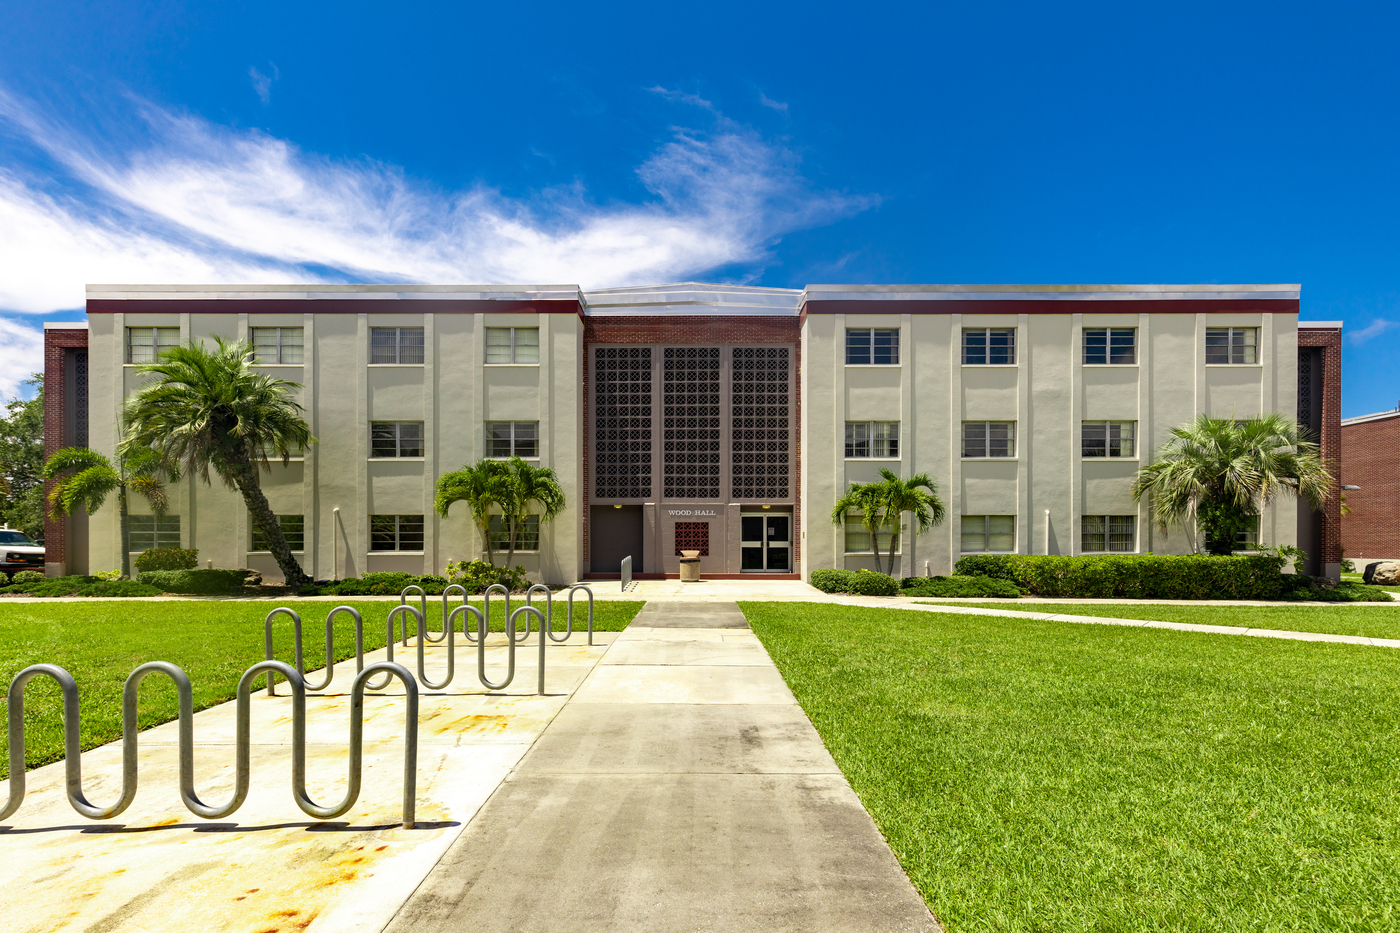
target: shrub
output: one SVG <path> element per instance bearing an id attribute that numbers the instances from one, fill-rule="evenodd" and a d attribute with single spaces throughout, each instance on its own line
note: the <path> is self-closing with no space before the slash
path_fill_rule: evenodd
<path id="1" fill-rule="evenodd" d="M 1291 601 L 1347 602 L 1389 602 L 1393 601 L 1384 588 L 1351 582 L 1342 582 L 1334 588 L 1321 588 L 1301 587 L 1284 594 L 1279 598 Z"/>
<path id="2" fill-rule="evenodd" d="M 198 565 L 198 549 L 162 548 L 145 549 L 135 558 L 134 565 L 137 572 L 150 571 L 171 571 L 195 569 Z"/>
<path id="3" fill-rule="evenodd" d="M 78 588 L 72 595 L 88 597 L 143 597 L 160 595 L 162 591 L 154 586 L 130 580 L 116 579 L 118 580 L 101 580 Z"/>
<path id="4" fill-rule="evenodd" d="M 899 587 L 897 581 L 889 575 L 863 569 L 851 574 L 848 584 L 848 592 L 858 595 L 875 596 L 894 596 L 899 594 Z"/>
<path id="5" fill-rule="evenodd" d="M 950 577 L 943 576 L 907 578 L 901 581 L 901 595 L 908 596 L 944 598 L 973 597 L 1018 598 L 1023 594 L 1016 585 L 1008 581 L 991 577 L 954 575 Z"/>
<path id="6" fill-rule="evenodd" d="M 495 568 L 490 563 L 478 559 L 470 561 L 448 562 L 446 572 L 451 582 L 461 585 L 471 593 L 482 593 L 489 585 L 498 584 L 506 586 L 512 593 L 528 589 L 529 585 L 525 568 L 519 565 L 513 568 Z"/>
<path id="7" fill-rule="evenodd" d="M 818 569 L 811 573 L 810 582 L 812 586 L 825 593 L 838 593 L 847 592 L 852 572 L 844 569 Z"/>
<path id="8" fill-rule="evenodd" d="M 419 586 L 428 595 L 440 595 L 448 584 L 448 579 L 438 575 L 417 575 L 404 572 L 374 572 L 355 578 L 301 588 L 298 595 L 320 595 L 363 596 L 367 595 L 396 596 L 409 586 Z"/>
<path id="9" fill-rule="evenodd" d="M 17 584 L 41 583 L 46 579 L 46 575 L 42 571 L 26 570 L 22 570 L 13 574 L 12 583 Z"/>
<path id="10" fill-rule="evenodd" d="M 127 580 L 109 581 L 86 575 L 70 575 L 65 577 L 46 578 L 33 582 L 15 584 L 0 588 L 1 592 L 43 597 L 86 596 L 148 596 L 159 595 L 161 591 L 154 587 Z"/>
<path id="11" fill-rule="evenodd" d="M 97 572 L 91 575 L 101 581 L 117 581 L 122 579 L 122 573 L 120 569 L 114 569 L 116 570 L 102 571 Z"/>
<path id="12" fill-rule="evenodd" d="M 188 569 L 184 570 L 149 571 L 138 574 L 136 582 L 154 587 L 163 592 L 190 595 L 229 595 L 241 592 L 244 577 L 242 571 L 219 569 Z"/>
<path id="13" fill-rule="evenodd" d="M 1281 569 L 1284 559 L 1275 554 L 1223 556 L 1205 555 L 1156 555 L 1069 557 L 1037 555 L 973 555 L 961 558 L 955 565 L 956 573 L 1008 580 L 1034 596 L 1066 598 L 1226 599 L 1276 599 L 1285 585 Z"/>

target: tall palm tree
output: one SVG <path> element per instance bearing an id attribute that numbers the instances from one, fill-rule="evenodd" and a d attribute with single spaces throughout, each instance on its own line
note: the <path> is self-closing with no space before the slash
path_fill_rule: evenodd
<path id="1" fill-rule="evenodd" d="M 68 447 L 55 452 L 43 466 L 43 479 L 58 481 L 49 493 L 50 515 L 55 519 L 72 514 L 80 507 L 91 513 L 100 509 L 112 492 L 116 491 L 119 516 L 122 575 L 131 577 L 128 493 L 135 492 L 147 500 L 158 520 L 165 515 L 169 504 L 166 489 L 167 472 L 161 468 L 160 456 L 148 449 L 132 451 L 128 456 L 118 457 L 115 464 L 102 454 L 89 448 Z"/>
<path id="2" fill-rule="evenodd" d="M 215 338 L 215 347 L 208 348 L 195 341 L 163 351 L 157 361 L 139 366 L 136 373 L 151 378 L 126 404 L 127 433 L 118 451 L 126 457 L 147 449 L 157 452 L 164 469 L 174 478 L 182 473 L 197 474 L 209 485 L 211 466 L 228 488 L 238 491 L 290 587 L 298 587 L 312 582 L 292 554 L 279 523 L 260 486 L 260 471 L 269 469 L 268 452 L 285 462 L 315 441 L 303 416 L 304 409 L 292 396 L 301 385 L 252 371 L 253 349 L 245 342 Z"/>
<path id="3" fill-rule="evenodd" d="M 439 516 L 447 517 L 450 506 L 457 502 L 465 502 L 470 510 L 474 524 L 484 539 L 489 562 L 494 567 L 494 553 L 490 531 L 490 516 L 493 508 L 501 508 L 510 493 L 507 482 L 508 466 L 503 460 L 483 459 L 475 464 L 442 474 L 437 481 L 435 489 L 435 510 Z"/>
<path id="4" fill-rule="evenodd" d="M 566 506 L 565 495 L 553 469 L 535 466 L 519 457 L 513 457 L 503 465 L 506 465 L 505 482 L 507 493 L 502 502 L 503 520 L 509 533 L 509 550 L 505 566 L 510 567 L 517 545 L 520 531 L 536 507 L 539 511 L 539 520 L 541 527 L 562 512 Z"/>
<path id="5" fill-rule="evenodd" d="M 1136 500 L 1149 494 L 1155 519 L 1164 532 L 1171 523 L 1185 525 L 1194 519 L 1211 553 L 1228 555 L 1234 551 L 1236 538 L 1272 499 L 1284 493 L 1305 499 L 1313 508 L 1321 508 L 1336 486 L 1316 443 L 1306 439 L 1296 421 L 1277 412 L 1241 420 L 1200 415 L 1193 422 L 1174 428 L 1167 443 L 1158 451 L 1156 460 L 1138 471 L 1132 488 Z"/>
<path id="6" fill-rule="evenodd" d="M 887 503 L 882 494 L 882 483 L 851 483 L 847 491 L 836 503 L 831 514 L 831 522 L 838 527 L 844 526 L 849 513 L 859 513 L 861 524 L 869 534 L 877 572 L 883 572 L 878 540 L 878 536 L 888 526 L 890 514 Z M 893 541 L 890 555 L 892 568 L 893 561 Z"/>
<path id="7" fill-rule="evenodd" d="M 887 513 L 893 520 L 894 530 L 891 543 L 890 562 L 890 574 L 894 569 L 894 555 L 899 549 L 899 538 L 902 516 L 906 511 L 912 515 L 914 527 L 913 539 L 945 521 L 947 508 L 938 496 L 936 482 L 926 473 L 917 474 L 905 480 L 888 469 L 881 469 L 880 494 L 886 504 Z M 909 560 L 909 568 L 914 566 L 914 542 L 911 537 Z"/>

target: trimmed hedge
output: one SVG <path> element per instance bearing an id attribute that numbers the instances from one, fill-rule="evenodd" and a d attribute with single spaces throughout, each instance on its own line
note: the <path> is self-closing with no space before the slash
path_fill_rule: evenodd
<path id="1" fill-rule="evenodd" d="M 155 587 L 128 580 L 109 581 L 86 575 L 70 575 L 65 577 L 44 578 L 37 582 L 21 583 L 0 587 L 0 593 L 44 597 L 82 596 L 87 597 L 122 596 L 157 596 L 162 592 Z"/>
<path id="2" fill-rule="evenodd" d="M 1279 597 L 1283 599 L 1293 601 L 1342 602 L 1390 602 L 1394 601 L 1382 587 L 1345 581 L 1332 588 L 1301 587 Z"/>
<path id="3" fill-rule="evenodd" d="M 1035 555 L 969 555 L 958 560 L 954 570 L 959 574 L 1005 580 L 1038 597 L 1071 598 L 1207 599 L 1277 599 L 1285 587 L 1280 558 L 1268 555 L 1192 555 L 1085 556 L 1081 557 Z"/>
<path id="4" fill-rule="evenodd" d="M 316 595 L 356 596 L 375 595 L 400 595 L 405 588 L 412 585 L 420 586 L 427 595 L 440 595 L 448 584 L 447 578 L 439 575 L 417 575 L 404 572 L 371 572 L 356 578 L 351 578 L 331 583 L 305 587 L 299 591 L 299 595 L 307 596 Z"/>
<path id="5" fill-rule="evenodd" d="M 899 594 L 899 586 L 897 581 L 889 575 L 865 569 L 861 569 L 851 574 L 847 586 L 847 591 L 855 595 L 876 596 L 894 596 Z"/>
<path id="6" fill-rule="evenodd" d="M 852 571 L 841 569 L 818 569 L 811 573 L 810 582 L 812 586 L 825 593 L 838 593 L 847 592 Z"/>
<path id="7" fill-rule="evenodd" d="M 15 584 L 19 584 L 42 583 L 46 578 L 45 572 L 32 570 L 22 570 L 13 574 L 11 582 Z"/>
<path id="8" fill-rule="evenodd" d="M 134 560 L 134 567 L 138 572 L 187 570 L 198 568 L 198 549 L 162 548 L 152 548 L 142 551 Z"/>
<path id="9" fill-rule="evenodd" d="M 917 597 L 952 598 L 970 597 L 975 598 L 1020 598 L 1023 594 L 1015 584 L 1005 580 L 982 576 L 955 575 L 950 577 L 939 576 L 906 578 L 901 581 L 901 595 Z"/>
<path id="10" fill-rule="evenodd" d="M 190 595 L 228 595 L 241 593 L 245 574 L 240 570 L 210 569 L 187 569 L 181 570 L 149 571 L 138 574 L 136 582 L 154 587 L 163 592 Z"/>

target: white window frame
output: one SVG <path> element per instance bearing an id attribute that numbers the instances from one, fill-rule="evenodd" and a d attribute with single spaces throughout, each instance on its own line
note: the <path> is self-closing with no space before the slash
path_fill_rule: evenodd
<path id="1" fill-rule="evenodd" d="M 1083 350 L 1082 365 L 1087 366 L 1136 366 L 1138 361 L 1137 350 L 1137 327 L 1093 327 L 1085 326 L 1082 333 Z M 1131 361 L 1114 360 L 1114 338 L 1126 334 L 1130 339 Z M 1104 342 L 1102 349 L 1104 357 L 1103 362 L 1091 362 L 1089 358 L 1090 350 L 1089 340 L 1091 334 L 1102 334 Z"/>
<path id="2" fill-rule="evenodd" d="M 1241 366 L 1260 365 L 1259 326 L 1207 326 L 1206 331 L 1206 339 L 1205 358 L 1207 366 Z M 1210 357 L 1213 348 L 1210 343 L 1211 335 L 1217 335 L 1225 331 L 1226 339 L 1225 349 L 1229 359 L 1224 362 L 1211 362 Z M 1237 335 L 1253 337 L 1250 343 L 1242 343 L 1237 347 L 1235 341 Z M 1236 348 L 1241 351 L 1240 356 L 1250 355 L 1252 359 L 1234 360 Z"/>
<path id="3" fill-rule="evenodd" d="M 1087 460 L 1137 460 L 1138 456 L 1137 422 L 1120 420 L 1086 420 L 1081 423 L 1081 458 Z M 1086 429 L 1092 426 L 1104 426 L 1104 455 L 1086 453 Z M 1124 426 L 1128 426 L 1130 435 L 1128 439 L 1132 446 L 1132 453 L 1121 453 L 1124 439 L 1122 435 Z M 1116 454 L 1112 452 L 1114 441 L 1113 434 L 1116 426 L 1119 436 L 1117 440 L 1120 452 Z"/>
<path id="4" fill-rule="evenodd" d="M 398 514 L 369 514 L 369 554 L 423 554 L 427 539 L 428 526 L 424 515 Z M 394 549 L 375 549 L 374 524 L 376 519 L 394 519 Z M 405 550 L 401 548 L 402 540 L 401 524 L 412 524 L 403 519 L 416 519 L 422 529 L 423 545 L 416 549 Z"/>
<path id="5" fill-rule="evenodd" d="M 540 359 L 539 326 L 533 326 L 487 326 L 485 330 L 484 357 L 486 366 L 540 366 Z M 510 360 L 493 362 L 488 359 L 492 347 L 488 340 L 492 331 L 497 332 L 510 331 Z M 532 361 L 522 361 L 518 359 L 520 346 L 517 337 L 517 333 L 523 331 L 533 331 L 536 335 L 534 347 L 536 359 Z"/>
<path id="6" fill-rule="evenodd" d="M 1018 524 L 1016 515 L 996 514 L 961 516 L 961 528 L 959 538 L 960 554 L 1012 554 L 1017 553 Z M 1011 547 L 1006 550 L 990 548 L 992 536 L 991 519 L 1010 519 L 1010 527 Z M 983 546 L 981 549 L 967 550 L 966 539 L 969 533 L 969 527 L 980 522 Z M 1002 535 L 1006 532 L 996 532 L 995 535 Z"/>
<path id="7" fill-rule="evenodd" d="M 425 366 L 427 351 L 425 330 L 423 326 L 371 326 L 369 330 L 369 366 Z M 395 331 L 393 348 L 395 357 L 394 361 L 383 361 L 375 362 L 374 358 L 376 346 L 374 342 L 376 332 L 386 332 Z M 403 335 L 409 332 L 416 332 L 423 338 L 416 348 L 424 357 L 416 362 L 403 360 L 404 352 Z"/>
<path id="8" fill-rule="evenodd" d="M 1017 460 L 1017 421 L 964 421 L 960 438 L 962 460 Z M 991 453 L 993 440 L 992 429 L 993 425 L 1008 426 L 1007 438 L 996 438 L 997 441 L 1005 440 L 1009 447 L 1009 453 L 1001 455 Z M 983 427 L 981 440 L 985 454 L 968 454 L 967 440 L 969 440 L 968 429 L 979 425 Z"/>
<path id="9" fill-rule="evenodd" d="M 901 455 L 900 421 L 847 421 L 846 425 L 844 450 L 846 459 L 898 461 Z M 882 440 L 877 437 L 879 427 L 892 428 L 892 436 L 885 437 L 883 441 L 887 446 L 893 442 L 895 452 L 882 454 L 876 453 L 877 445 Z M 865 455 L 851 452 L 863 443 L 867 451 Z M 853 436 L 861 433 L 865 434 L 863 440 Z"/>
<path id="10" fill-rule="evenodd" d="M 1008 367 L 1017 365 L 1017 346 L 1018 342 L 1017 327 L 962 327 L 961 346 L 961 366 L 1004 366 Z M 1010 359 L 999 362 L 992 362 L 992 336 L 993 332 L 1009 334 L 1009 342 L 1006 346 Z M 969 361 L 969 349 L 968 337 L 973 334 L 981 334 L 984 342 L 981 351 L 985 358 L 982 362 Z"/>
<path id="11" fill-rule="evenodd" d="M 301 534 L 302 542 L 300 547 L 290 547 L 291 552 L 295 554 L 303 554 L 305 545 L 305 514 L 277 514 L 276 517 L 285 537 L 287 533 L 287 519 L 296 519 L 302 526 Z M 269 549 L 256 547 L 258 537 L 262 532 L 250 514 L 249 519 L 249 554 L 261 554 L 270 553 Z"/>
<path id="12" fill-rule="evenodd" d="M 901 341 L 900 328 L 880 327 L 847 327 L 845 333 L 844 357 L 846 366 L 900 366 Z M 852 336 L 855 334 L 864 334 L 869 342 L 864 343 L 864 348 L 869 357 L 869 362 L 851 362 Z M 876 335 L 884 335 L 892 341 L 888 346 L 892 359 L 884 362 L 876 362 Z"/>
<path id="13" fill-rule="evenodd" d="M 1138 539 L 1138 528 L 1137 515 L 1081 515 L 1080 542 L 1080 554 L 1130 554 L 1137 553 Z M 1121 527 L 1124 521 L 1128 522 L 1130 540 L 1128 548 L 1113 548 L 1114 522 L 1119 522 L 1120 530 L 1116 533 L 1122 535 Z M 1091 549 L 1086 543 L 1086 538 L 1090 533 L 1091 522 L 1099 522 L 1099 530 L 1091 533 L 1103 536 L 1104 549 Z"/>
<path id="14" fill-rule="evenodd" d="M 425 458 L 426 446 L 424 423 L 420 421 L 370 421 L 370 437 L 369 460 L 421 460 Z M 394 425 L 395 455 L 376 454 L 374 446 L 374 435 L 376 426 Z M 416 426 L 418 430 L 418 442 L 421 453 L 415 456 L 402 454 L 404 441 L 403 436 L 403 428 L 406 424 Z"/>
<path id="15" fill-rule="evenodd" d="M 305 366 L 304 326 L 278 326 L 250 326 L 249 331 L 249 343 L 253 350 L 255 366 Z M 276 341 L 272 346 L 275 352 L 276 359 L 271 361 L 258 361 L 258 348 L 257 339 L 259 332 L 276 331 Z M 291 349 L 293 347 L 297 348 L 302 359 L 294 362 L 286 361 L 284 349 Z M 290 344 L 284 341 L 284 333 L 296 331 L 299 338 L 297 344 Z"/>
<path id="16" fill-rule="evenodd" d="M 143 365 L 157 361 L 163 349 L 180 345 L 180 326 L 126 326 L 125 331 L 125 365 Z M 153 356 L 148 360 L 134 361 L 132 357 L 132 336 L 134 332 L 148 332 L 153 342 L 149 345 Z M 169 337 L 174 336 L 173 342 L 161 342 L 161 336 Z M 146 349 L 148 345 L 142 344 L 142 349 Z"/>
<path id="17" fill-rule="evenodd" d="M 485 432 L 486 457 L 490 459 L 505 460 L 518 455 L 525 460 L 539 460 L 540 440 L 539 421 L 486 421 L 485 426 Z M 498 425 L 510 425 L 510 453 L 503 455 L 496 453 L 493 449 L 495 439 L 492 433 L 492 428 Z M 518 429 L 522 426 L 529 426 L 533 431 L 533 437 L 528 439 L 533 441 L 535 452 L 529 455 L 518 454 L 517 449 L 522 439 L 518 436 Z"/>

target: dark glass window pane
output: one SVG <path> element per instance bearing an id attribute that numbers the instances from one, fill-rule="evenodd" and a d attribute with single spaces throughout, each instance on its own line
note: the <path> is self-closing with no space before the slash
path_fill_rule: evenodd
<path id="1" fill-rule="evenodd" d="M 874 330 L 872 358 L 875 364 L 899 364 L 899 330 L 894 330 Z"/>
<path id="2" fill-rule="evenodd" d="M 764 570 L 763 563 L 764 547 L 741 547 L 741 570 Z"/>
<path id="3" fill-rule="evenodd" d="M 1108 453 L 1107 447 L 1106 424 L 1098 422 L 1082 424 L 1082 457 L 1105 457 Z"/>
<path id="4" fill-rule="evenodd" d="M 1206 338 L 1206 364 L 1226 364 L 1230 363 L 1229 345 L 1230 333 L 1228 328 L 1208 328 Z"/>
<path id="5" fill-rule="evenodd" d="M 1015 331 L 1011 329 L 1005 330 L 990 330 L 988 334 L 988 363 L 1006 365 L 1015 363 Z"/>
<path id="6" fill-rule="evenodd" d="M 1132 364 L 1136 363 L 1135 346 L 1135 329 L 1127 329 L 1119 328 L 1110 330 L 1110 347 L 1109 362 L 1116 364 Z"/>
<path id="7" fill-rule="evenodd" d="M 505 422 L 488 423 L 488 432 L 487 441 L 488 449 L 487 453 L 489 457 L 498 458 L 508 458 L 511 454 L 511 423 Z"/>
<path id="8" fill-rule="evenodd" d="M 1014 436 L 1014 426 L 1009 423 L 988 423 L 988 455 L 992 457 L 1015 457 Z"/>
<path id="9" fill-rule="evenodd" d="M 371 328 L 370 364 L 390 364 L 398 362 L 397 347 L 397 328 Z"/>
<path id="10" fill-rule="evenodd" d="M 1084 329 L 1084 365 L 1106 364 L 1108 360 L 1108 331 L 1104 329 Z"/>
<path id="11" fill-rule="evenodd" d="M 964 423 L 963 428 L 963 457 L 972 458 L 987 457 L 987 438 L 986 423 L 976 422 L 978 423 Z"/>
<path id="12" fill-rule="evenodd" d="M 399 515 L 398 520 L 398 551 L 421 551 L 424 547 L 424 523 L 422 515 Z"/>
<path id="13" fill-rule="evenodd" d="M 741 540 L 745 542 L 762 541 L 764 532 L 763 516 L 741 516 Z"/>
<path id="14" fill-rule="evenodd" d="M 516 456 L 527 458 L 538 457 L 537 423 L 531 422 L 516 422 L 514 426 L 514 451 Z"/>
<path id="15" fill-rule="evenodd" d="M 371 457 L 395 457 L 398 453 L 396 423 L 392 422 L 373 422 L 371 426 Z"/>
<path id="16" fill-rule="evenodd" d="M 398 445 L 398 456 L 403 457 L 424 457 L 424 451 L 422 435 L 422 424 L 414 422 L 402 422 L 397 425 L 399 434 Z"/>
<path id="17" fill-rule="evenodd" d="M 981 365 L 987 363 L 987 330 L 963 330 L 963 363 L 967 365 Z"/>
<path id="18" fill-rule="evenodd" d="M 370 515 L 370 551 L 390 551 L 397 550 L 396 533 L 396 516 Z"/>
<path id="19" fill-rule="evenodd" d="M 846 364 L 857 365 L 870 364 L 872 360 L 871 351 L 872 331 L 868 329 L 847 329 L 846 334 Z"/>

